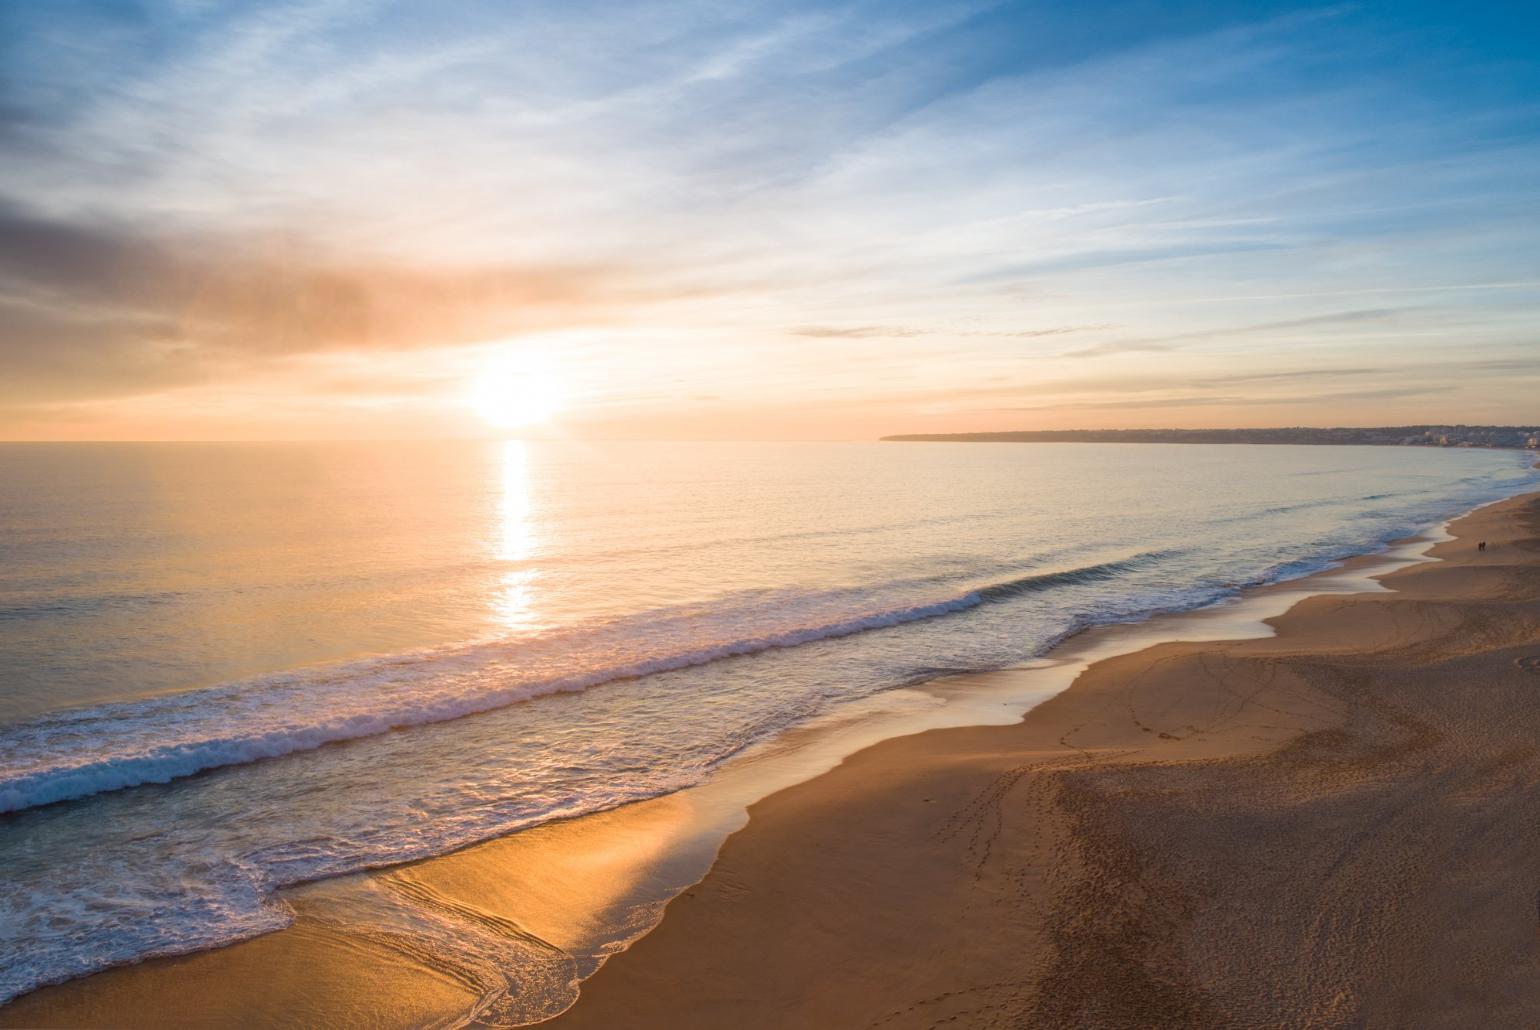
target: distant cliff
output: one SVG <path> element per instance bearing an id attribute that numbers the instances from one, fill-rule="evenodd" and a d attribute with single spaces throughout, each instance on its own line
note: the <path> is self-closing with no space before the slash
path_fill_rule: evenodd
<path id="1" fill-rule="evenodd" d="M 1364 445 L 1540 449 L 1540 426 L 1523 427 L 1503 426 L 1419 425 L 1415 426 L 1359 428 L 1169 429 L 1008 431 L 949 434 L 906 434 L 881 437 L 885 441 L 912 442 L 1049 442 Z"/>

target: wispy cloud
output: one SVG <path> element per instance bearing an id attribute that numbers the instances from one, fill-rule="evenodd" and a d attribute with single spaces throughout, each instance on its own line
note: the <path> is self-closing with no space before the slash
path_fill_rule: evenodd
<path id="1" fill-rule="evenodd" d="M 868 325 L 851 327 L 805 326 L 789 330 L 793 335 L 820 339 L 833 338 L 858 339 L 881 338 L 900 338 L 924 335 L 927 331 L 907 327 L 895 326 Z"/>
<path id="2" fill-rule="evenodd" d="M 547 2 L 185 4 L 151 0 L 144 4 L 12 4 L 0 40 L 0 141 L 1 436 L 21 408 L 177 391 L 174 404 L 322 356 L 351 355 L 346 383 L 307 365 L 315 389 L 355 403 L 376 368 L 381 398 L 450 392 L 476 347 L 580 348 L 588 404 L 647 417 L 649 369 L 667 366 L 684 395 L 757 412 L 856 402 L 891 420 L 911 406 L 973 403 L 1168 404 L 1190 393 L 1212 410 L 1315 400 L 1371 412 L 1442 389 L 1434 359 L 1469 353 L 1461 380 L 1488 411 L 1525 411 L 1523 352 L 1540 317 L 1540 203 L 1529 172 L 1540 159 L 1532 106 L 1540 71 L 1465 23 L 1479 14 L 1450 7 L 1224 5 L 905 3 L 884 5 Z M 388 353 L 410 350 L 421 375 L 407 388 Z M 855 363 L 833 340 L 874 341 Z M 1330 376 L 1347 376 L 1364 390 L 1330 393 Z"/>
<path id="3" fill-rule="evenodd" d="M 1330 313 L 1299 318 L 1183 333 L 1152 339 L 1116 340 L 1065 353 L 1065 357 L 1092 357 L 1133 352 L 1158 352 L 1169 351 L 1189 342 L 1219 339 L 1233 339 L 1262 334 L 1271 334 L 1285 331 L 1386 320 L 1399 313 L 1398 309 L 1366 309 Z"/>
<path id="4" fill-rule="evenodd" d="M 1268 395 L 1260 396 L 1240 394 L 1227 395 L 1193 394 L 1172 397 L 1057 403 L 997 408 L 993 410 L 1005 412 L 1038 412 L 1092 410 L 1156 410 L 1178 408 L 1222 407 L 1233 408 L 1338 405 L 1356 402 L 1397 400 L 1426 397 L 1451 392 L 1454 388 L 1449 385 L 1335 392 L 1323 394 Z"/>
<path id="5" fill-rule="evenodd" d="M 485 266 L 447 269 L 366 255 L 350 259 L 302 245 L 246 239 L 231 249 L 210 238 L 157 237 L 135 226 L 80 223 L 46 217 L 0 201 L 0 353 L 6 369 L 0 399 L 133 393 L 228 371 L 248 362 L 290 353 L 342 349 L 419 348 L 525 332 L 580 320 L 602 323 L 609 307 L 645 305 L 646 285 L 623 269 L 594 267 Z"/>
<path id="6" fill-rule="evenodd" d="M 1201 385 L 1216 386 L 1253 383 L 1293 382 L 1320 379 L 1331 380 L 1350 377 L 1382 375 L 1387 371 L 1382 368 L 1354 368 L 1326 367 L 1325 368 L 1257 373 L 1249 373 L 1210 377 Z"/>
<path id="7" fill-rule="evenodd" d="M 1135 340 L 1108 341 L 1068 352 L 1063 356 L 1074 358 L 1095 357 L 1131 353 L 1156 353 L 1169 351 L 1176 348 L 1177 342 L 1164 342 L 1157 340 Z"/>
<path id="8" fill-rule="evenodd" d="M 903 338 L 921 336 L 942 336 L 960 338 L 1006 338 L 1029 339 L 1058 336 L 1110 328 L 1109 324 L 1078 326 L 1059 326 L 1033 329 L 967 330 L 928 329 L 905 326 L 868 325 L 847 327 L 825 326 L 803 326 L 788 330 L 792 335 L 814 338 L 844 338 L 857 339 L 880 338 Z"/>

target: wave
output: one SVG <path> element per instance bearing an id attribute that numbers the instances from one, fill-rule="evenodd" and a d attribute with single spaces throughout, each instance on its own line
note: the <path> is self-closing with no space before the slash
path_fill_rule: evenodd
<path id="1" fill-rule="evenodd" d="M 1059 586 L 1080 584 L 1107 580 L 1181 553 L 1174 551 L 1153 551 L 1139 554 L 1129 558 L 1106 562 L 1070 570 L 1032 575 L 996 583 L 977 589 L 976 592 L 983 602 L 1003 600 Z"/>
<path id="2" fill-rule="evenodd" d="M 133 609 L 173 603 L 184 596 L 176 591 L 156 591 L 145 593 L 103 594 L 83 596 L 56 596 L 0 607 L 0 622 L 19 621 L 31 619 L 51 619 L 91 615 L 115 609 Z"/>
<path id="3" fill-rule="evenodd" d="M 990 583 L 950 596 L 757 634 L 701 641 L 669 651 L 652 649 L 659 621 L 653 620 L 646 633 L 629 626 L 619 640 L 602 640 L 609 660 L 572 673 L 570 637 L 557 636 L 536 645 L 496 641 L 434 649 L 252 679 L 201 690 L 61 712 L 0 729 L 0 750 L 8 756 L 0 778 L 0 814 L 150 783 L 162 783 L 224 766 L 244 764 L 409 727 L 461 718 L 551 694 L 577 692 L 611 682 L 658 674 L 779 648 L 787 648 L 952 614 L 1035 591 L 1110 578 L 1164 557 L 1167 552 L 1151 552 L 1120 560 Z M 676 625 L 692 621 L 675 614 Z"/>

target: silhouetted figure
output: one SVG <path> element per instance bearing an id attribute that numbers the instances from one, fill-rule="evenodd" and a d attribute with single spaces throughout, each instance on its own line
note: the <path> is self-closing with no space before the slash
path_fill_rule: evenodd
<path id="1" fill-rule="evenodd" d="M 1478 544 L 1478 551 L 1484 552 L 1487 547 L 1487 543 L 1484 541 L 1480 541 Z"/>

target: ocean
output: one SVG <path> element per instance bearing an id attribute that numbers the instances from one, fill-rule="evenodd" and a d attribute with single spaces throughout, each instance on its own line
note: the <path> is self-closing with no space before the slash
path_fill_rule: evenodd
<path id="1" fill-rule="evenodd" d="M 1532 454 L 1415 448 L 1073 444 L 675 444 L 504 442 L 335 444 L 0 444 L 0 880 L 0 998 L 146 956 L 194 951 L 283 927 L 291 917 L 274 893 L 283 886 L 433 855 L 525 827 L 683 789 L 758 743 L 852 703 L 954 671 L 1005 667 L 1035 657 L 1080 628 L 1213 604 L 1249 586 L 1304 575 L 1533 484 Z"/>

